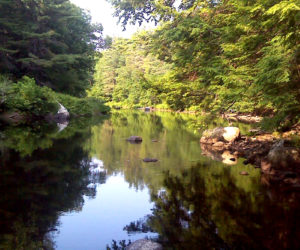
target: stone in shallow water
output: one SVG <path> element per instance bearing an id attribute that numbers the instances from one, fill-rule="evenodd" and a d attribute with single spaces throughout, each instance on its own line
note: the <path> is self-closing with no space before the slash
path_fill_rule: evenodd
<path id="1" fill-rule="evenodd" d="M 128 141 L 132 143 L 141 143 L 142 141 L 142 137 L 138 136 L 130 136 L 130 137 L 126 139 Z"/>
<path id="2" fill-rule="evenodd" d="M 134 242 L 128 246 L 127 245 L 126 250 L 162 250 L 162 246 L 158 243 L 154 242 L 150 240 L 145 239 L 141 239 Z"/>
<path id="3" fill-rule="evenodd" d="M 157 162 L 158 160 L 159 159 L 151 158 L 144 158 L 143 161 L 146 162 Z"/>
<path id="4" fill-rule="evenodd" d="M 241 170 L 240 175 L 249 175 L 249 173 L 245 171 L 242 171 Z"/>
<path id="5" fill-rule="evenodd" d="M 240 132 L 239 128 L 235 127 L 229 127 L 221 128 L 223 127 L 218 127 L 218 128 L 206 130 L 204 131 L 200 141 L 202 143 L 210 144 L 214 144 L 218 142 L 231 143 L 238 139 L 240 136 Z"/>
<path id="6" fill-rule="evenodd" d="M 285 145 L 286 141 L 282 140 L 280 140 L 273 145 L 269 152 L 267 156 L 268 161 L 270 162 L 272 167 L 279 168 L 285 168 L 289 167 L 295 168 L 300 166 L 300 150 L 294 147 L 287 146 Z"/>
<path id="7" fill-rule="evenodd" d="M 236 140 L 240 136 L 240 132 L 239 128 L 235 127 L 225 127 L 224 129 L 225 131 L 223 135 L 224 139 L 228 142 L 232 142 Z"/>

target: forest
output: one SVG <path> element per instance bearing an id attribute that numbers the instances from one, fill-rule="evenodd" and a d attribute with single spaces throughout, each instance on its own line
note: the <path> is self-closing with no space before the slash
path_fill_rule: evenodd
<path id="1" fill-rule="evenodd" d="M 42 116 L 50 112 L 55 112 L 58 108 L 58 101 L 78 115 L 92 114 L 97 105 L 100 110 L 105 109 L 102 102 L 85 98 L 85 91 L 92 85 L 95 60 L 99 49 L 105 47 L 105 40 L 102 34 L 103 28 L 101 24 L 92 24 L 90 14 L 67 0 L 0 0 L 0 89 L 1 95 L 0 108 L 1 112 L 11 111 L 29 115 Z"/>
<path id="2" fill-rule="evenodd" d="M 299 121 L 300 107 L 300 3 L 296 0 L 285 1 L 271 0 L 240 1 L 235 0 L 219 1 L 198 0 L 176 1 L 134 1 L 126 0 L 120 1 L 110 0 L 121 23 L 125 28 L 128 23 L 141 23 L 152 21 L 159 24 L 154 30 L 140 32 L 130 39 L 115 39 L 111 47 L 104 51 L 96 66 L 95 83 L 88 94 L 97 98 L 102 98 L 113 106 L 130 108 L 147 106 L 178 111 L 195 111 L 209 113 L 221 113 L 229 111 L 259 115 L 271 118 L 266 122 L 273 128 L 285 129 Z"/>
<path id="3" fill-rule="evenodd" d="M 241 0 L 181 0 L 146 0 L 142 1 L 124 0 L 108 0 L 114 8 L 120 24 L 126 29 L 127 25 L 151 22 L 158 25 L 153 29 L 139 32 L 129 39 L 121 38 L 104 38 L 102 24 L 92 24 L 90 14 L 67 0 L 0 0 L 0 79 L 1 111 L 12 110 L 28 113 L 44 114 L 57 109 L 57 100 L 79 114 L 91 114 L 96 110 L 108 110 L 104 107 L 103 102 L 112 107 L 134 108 L 150 106 L 160 109 L 218 114 L 230 111 L 265 116 L 271 128 L 284 130 L 299 122 L 300 116 L 300 5 L 299 0 Z"/>

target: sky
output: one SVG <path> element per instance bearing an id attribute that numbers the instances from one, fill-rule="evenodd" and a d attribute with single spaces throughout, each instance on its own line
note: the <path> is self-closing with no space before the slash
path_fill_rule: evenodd
<path id="1" fill-rule="evenodd" d="M 106 2 L 106 0 L 70 0 L 71 2 L 84 9 L 89 10 L 92 17 L 92 22 L 97 22 L 102 24 L 104 28 L 104 33 L 103 31 L 104 36 L 119 37 L 129 38 L 132 34 L 141 29 L 145 28 L 144 26 L 140 27 L 137 25 L 135 26 L 131 25 L 127 25 L 126 29 L 123 33 L 121 25 L 117 25 L 118 19 L 117 17 L 113 17 L 113 14 L 114 10 L 109 3 Z M 150 27 L 154 25 L 148 25 L 145 27 Z"/>

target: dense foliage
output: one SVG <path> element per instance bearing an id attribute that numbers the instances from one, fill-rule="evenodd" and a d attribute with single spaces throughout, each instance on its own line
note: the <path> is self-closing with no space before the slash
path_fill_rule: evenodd
<path id="1" fill-rule="evenodd" d="M 21 122 L 25 122 L 28 117 L 30 122 L 33 119 L 46 117 L 50 113 L 55 114 L 59 107 L 58 103 L 60 103 L 67 108 L 71 116 L 90 116 L 96 114 L 104 113 L 109 111 L 108 107 L 105 106 L 102 101 L 98 99 L 85 97 L 86 98 L 80 98 L 56 92 L 45 86 L 41 87 L 37 85 L 34 79 L 25 76 L 17 82 L 13 83 L 6 77 L 0 75 L 0 112 L 7 112 L 12 113 L 16 112 L 24 117 Z"/>
<path id="2" fill-rule="evenodd" d="M 90 85 L 94 63 L 94 53 L 97 48 L 104 46 L 104 42 L 102 38 L 102 25 L 91 24 L 91 19 L 88 13 L 66 0 L 0 0 L 0 73 L 9 74 L 18 79 L 25 75 L 34 78 L 39 85 L 47 86 L 57 91 L 79 96 L 83 94 L 85 89 Z"/>
<path id="3" fill-rule="evenodd" d="M 271 123 L 284 128 L 299 120 L 300 100 L 300 44 L 300 3 L 296 0 L 285 1 L 281 0 L 271 0 L 239 1 L 235 0 L 221 1 L 192 0 L 188 1 L 131 1 L 127 0 L 117 1 L 111 0 L 117 15 L 124 26 L 129 22 L 134 23 L 140 23 L 151 20 L 162 24 L 153 32 L 143 33 L 129 40 L 115 40 L 112 46 L 99 61 L 96 68 L 96 83 L 90 93 L 93 96 L 105 97 L 107 100 L 128 106 L 158 105 L 178 110 L 196 109 L 211 112 L 224 112 L 230 110 L 274 116 Z"/>
<path id="4" fill-rule="evenodd" d="M 91 96 L 100 97 L 109 102 L 113 102 L 116 106 L 120 105 L 130 107 L 134 106 L 159 104 L 160 100 L 160 95 L 165 87 L 161 83 L 164 77 L 171 68 L 163 62 L 158 60 L 151 54 L 145 55 L 145 41 L 141 41 L 139 37 L 134 37 L 130 40 L 122 39 L 118 39 L 114 41 L 110 49 L 103 52 L 103 56 L 99 60 L 96 66 L 95 83 L 91 90 L 87 92 Z"/>
<path id="5" fill-rule="evenodd" d="M 30 114 L 36 116 L 42 116 L 52 112 L 56 112 L 58 105 L 55 99 L 55 94 L 52 90 L 47 87 L 41 87 L 37 86 L 34 80 L 26 76 L 25 76 L 16 83 L 11 82 L 10 80 L 2 76 L 0 80 L 0 88 L 3 95 L 3 99 L 1 101 L 1 107 L 2 111 L 9 110 L 18 112 L 24 114 Z"/>

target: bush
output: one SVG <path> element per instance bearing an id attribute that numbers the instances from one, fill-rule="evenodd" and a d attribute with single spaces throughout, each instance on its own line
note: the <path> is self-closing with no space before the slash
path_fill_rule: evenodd
<path id="1" fill-rule="evenodd" d="M 103 104 L 103 101 L 92 97 L 82 98 L 75 97 L 68 95 L 54 92 L 54 91 L 47 87 L 41 87 L 35 84 L 35 80 L 26 76 L 24 77 L 16 83 L 12 83 L 8 78 L 0 75 L 0 87 L 1 109 L 5 110 L 14 111 L 27 115 L 34 116 L 44 116 L 50 113 L 56 113 L 59 107 L 58 102 L 67 108 L 71 116 L 90 116 L 96 114 L 109 112 L 109 108 Z"/>
<path id="2" fill-rule="evenodd" d="M 35 84 L 35 80 L 25 76 L 16 83 L 12 83 L 11 87 L 6 95 L 7 97 L 5 101 L 5 106 L 10 110 L 12 110 L 27 114 L 39 116 L 43 116 L 49 113 L 56 112 L 58 108 L 58 105 L 55 99 L 55 93 L 50 89 L 46 87 L 41 87 Z"/>
<path id="3" fill-rule="evenodd" d="M 64 94 L 56 94 L 57 101 L 61 103 L 69 112 L 71 116 L 91 116 L 95 114 L 106 113 L 109 111 L 109 108 L 102 103 L 104 102 L 100 100 L 92 97 L 80 98 L 75 97 Z"/>

